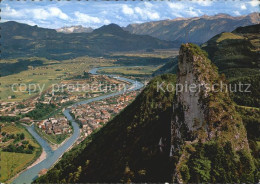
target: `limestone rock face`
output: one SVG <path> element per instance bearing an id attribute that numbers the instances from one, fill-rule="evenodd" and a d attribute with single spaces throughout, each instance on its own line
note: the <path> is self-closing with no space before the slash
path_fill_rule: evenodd
<path id="1" fill-rule="evenodd" d="M 198 144 L 198 141 L 201 144 L 212 142 L 221 145 L 231 145 L 231 150 L 235 152 L 243 150 L 250 154 L 246 132 L 240 116 L 236 112 L 233 102 L 230 100 L 228 91 L 220 87 L 224 80 L 218 74 L 217 69 L 211 62 L 200 48 L 192 44 L 183 44 L 179 53 L 179 61 L 178 65 L 179 69 L 177 78 L 176 93 L 176 97 L 173 106 L 173 114 L 171 124 L 171 142 L 170 157 L 182 152 L 173 175 L 173 181 L 182 183 L 183 181 L 180 173 L 180 169 L 184 163 L 188 162 L 191 153 L 184 151 L 185 146 L 194 146 Z"/>
<path id="2" fill-rule="evenodd" d="M 199 80 L 198 76 L 195 75 L 195 72 L 196 68 L 193 61 L 197 60 L 199 58 L 195 56 L 190 56 L 189 53 L 185 52 L 182 49 L 180 53 L 179 72 L 180 70 L 177 83 L 181 85 L 178 90 L 176 103 L 183 107 L 182 108 L 184 113 L 184 117 L 183 122 L 187 127 L 189 131 L 192 131 L 196 129 L 195 122 L 196 121 L 203 122 L 205 119 L 204 115 L 205 113 L 202 105 L 199 101 L 200 94 L 199 90 L 197 86 L 199 85 L 204 86 L 202 85 L 206 83 L 205 82 L 204 80 Z"/>
<path id="3" fill-rule="evenodd" d="M 206 67 L 203 60 L 205 60 L 202 56 L 194 54 L 191 50 L 187 49 L 189 45 L 188 44 L 180 49 L 179 56 L 179 63 L 178 65 L 179 69 L 177 83 L 176 99 L 173 107 L 174 115 L 172 120 L 171 129 L 171 141 L 173 146 L 171 152 L 174 148 L 174 144 L 177 148 L 182 141 L 191 141 L 194 139 L 192 133 L 202 127 L 203 122 L 205 122 L 206 118 L 206 109 L 204 105 L 200 99 L 208 97 L 208 94 L 206 90 L 205 91 L 208 80 L 198 73 L 202 70 L 198 67 L 198 63 L 201 62 L 201 66 L 204 70 Z"/>

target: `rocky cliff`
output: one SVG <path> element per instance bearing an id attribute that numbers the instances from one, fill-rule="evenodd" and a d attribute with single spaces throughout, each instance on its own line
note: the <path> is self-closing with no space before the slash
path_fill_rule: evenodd
<path id="1" fill-rule="evenodd" d="M 171 144 L 170 157 L 179 156 L 173 176 L 173 180 L 179 183 L 186 182 L 219 182 L 223 181 L 218 171 L 214 169 L 216 162 L 215 157 L 211 156 L 217 153 L 207 153 L 211 149 L 215 149 L 218 151 L 219 147 L 224 147 L 225 156 L 229 154 L 226 152 L 231 152 L 238 158 L 231 158 L 227 161 L 227 165 L 234 163 L 232 167 L 236 173 L 231 173 L 226 178 L 230 177 L 230 180 L 224 181 L 235 181 L 239 182 L 243 181 L 243 173 L 238 173 L 240 172 L 236 164 L 241 164 L 242 160 L 245 155 L 251 168 L 243 171 L 249 174 L 254 167 L 249 149 L 246 131 L 240 117 L 237 113 L 228 93 L 224 79 L 218 75 L 216 67 L 207 59 L 206 54 L 199 47 L 192 44 L 186 44 L 181 47 L 179 55 L 179 68 L 177 80 L 177 92 L 173 108 L 173 115 L 171 125 Z M 237 178 L 237 180 L 233 180 L 232 177 Z M 194 155 L 197 155 L 194 159 Z M 223 166 L 221 167 L 228 169 Z"/>

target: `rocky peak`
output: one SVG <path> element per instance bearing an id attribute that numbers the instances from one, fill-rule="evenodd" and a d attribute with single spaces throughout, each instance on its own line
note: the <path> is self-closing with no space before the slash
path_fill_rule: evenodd
<path id="1" fill-rule="evenodd" d="M 128 33 L 128 32 L 123 30 L 119 25 L 115 24 L 111 23 L 113 24 L 105 25 L 99 28 L 94 30 L 94 33 L 100 33 L 107 34 L 120 35 Z"/>
<path id="2" fill-rule="evenodd" d="M 207 57 L 207 54 L 197 46 L 192 44 L 183 44 L 179 52 L 178 72 L 176 90 L 176 97 L 173 106 L 173 115 L 171 123 L 171 143 L 170 156 L 178 154 L 180 150 L 183 154 L 179 157 L 179 161 L 176 167 L 174 178 L 181 183 L 182 181 L 179 169 L 183 163 L 187 161 L 190 155 L 190 153 L 183 151 L 183 147 L 194 145 L 201 143 L 214 142 L 223 146 L 229 144 L 234 152 L 244 150 L 249 153 L 249 149 L 246 132 L 244 126 L 240 117 L 236 111 L 233 103 L 229 97 L 228 91 L 225 90 L 221 91 L 219 87 L 213 87 L 213 84 L 219 86 L 225 84 L 224 80 L 219 76 L 216 68 Z"/>
<path id="3" fill-rule="evenodd" d="M 181 47 L 179 53 L 178 76 L 177 81 L 176 98 L 174 106 L 174 115 L 172 123 L 172 145 L 178 146 L 177 142 L 180 143 L 183 141 L 192 141 L 197 138 L 195 138 L 194 132 L 200 129 L 206 130 L 207 126 L 204 124 L 207 118 L 207 113 L 208 109 L 205 103 L 203 103 L 203 99 L 208 98 L 209 94 L 206 89 L 207 85 L 213 82 L 218 75 L 214 68 L 210 63 L 210 62 L 207 58 L 205 53 L 196 46 L 192 44 L 186 44 Z"/>
<path id="4" fill-rule="evenodd" d="M 84 27 L 81 25 L 75 25 L 77 26 L 73 26 L 63 27 L 55 30 L 58 32 L 67 33 L 67 34 L 70 33 L 89 33 L 93 31 L 94 30 L 90 27 Z"/>

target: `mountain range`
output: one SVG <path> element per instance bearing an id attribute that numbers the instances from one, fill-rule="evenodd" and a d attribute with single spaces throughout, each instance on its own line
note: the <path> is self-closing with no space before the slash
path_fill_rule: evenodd
<path id="1" fill-rule="evenodd" d="M 180 18 L 169 20 L 163 20 L 151 22 L 142 23 L 138 24 L 131 24 L 124 28 L 126 30 L 133 34 L 148 35 L 164 40 L 172 41 L 185 42 L 189 42 L 201 44 L 207 41 L 214 36 L 222 32 L 231 32 L 236 28 L 240 26 L 244 26 L 256 24 L 259 24 L 259 13 L 252 13 L 246 16 L 240 16 L 234 17 L 227 14 L 218 14 L 214 16 L 209 16 L 205 15 L 200 17 L 186 18 Z"/>
<path id="2" fill-rule="evenodd" d="M 59 33 L 53 29 L 40 28 L 36 26 L 31 26 L 11 21 L 9 22 L 1 23 L 1 39 L 2 49 L 1 58 L 7 58 L 26 57 L 33 56 L 44 57 L 50 59 L 57 59 L 59 60 L 88 55 L 95 56 L 101 56 L 113 51 L 130 51 L 150 49 L 164 49 L 176 47 L 178 44 L 167 41 L 163 41 L 153 37 L 145 35 L 136 35 L 124 30 L 119 26 L 115 24 L 106 25 L 99 28 L 90 33 L 77 33 L 69 34 Z"/>
<path id="3" fill-rule="evenodd" d="M 203 43 L 212 37 L 224 31 L 231 31 L 240 26 L 249 25 L 259 23 L 259 16 L 256 12 L 245 16 L 234 17 L 224 14 L 220 14 L 213 16 L 206 16 L 191 18 L 181 18 L 170 20 L 165 20 L 154 22 L 150 22 L 139 24 L 131 24 L 124 28 L 114 24 L 106 25 L 94 30 L 80 26 L 65 27 L 57 30 L 37 27 L 19 23 L 12 21 L 1 23 L 2 49 L 1 58 L 25 57 L 36 56 L 61 60 L 86 55 L 95 56 L 99 56 L 116 51 L 129 51 L 153 49 L 158 49 L 177 48 L 182 43 L 187 41 L 195 43 Z M 72 33 L 70 34 L 63 34 L 65 33 Z"/>
<path id="4" fill-rule="evenodd" d="M 149 35 L 160 39 L 169 41 L 188 42 L 196 43 L 200 44 L 205 42 L 214 36 L 220 33 L 225 32 L 230 32 L 237 28 L 237 27 L 251 25 L 255 24 L 259 24 L 259 13 L 252 13 L 245 16 L 231 16 L 227 14 L 219 14 L 211 16 L 205 15 L 200 17 L 184 18 L 180 18 L 148 22 L 137 24 L 130 24 L 122 29 L 128 31 L 133 34 L 145 35 Z M 90 27 L 74 26 L 69 27 L 64 27 L 56 30 L 59 32 L 68 33 L 72 33 L 91 32 L 94 30 Z"/>

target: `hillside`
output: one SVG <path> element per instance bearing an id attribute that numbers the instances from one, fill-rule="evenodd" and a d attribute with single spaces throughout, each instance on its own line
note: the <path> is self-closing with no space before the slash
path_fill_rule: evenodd
<path id="1" fill-rule="evenodd" d="M 260 28 L 260 24 L 251 26 L 244 27 L 240 27 L 236 29 L 232 32 L 227 32 L 219 34 L 214 37 L 202 45 L 203 50 L 207 51 L 210 59 L 217 65 L 220 70 L 226 70 L 232 68 L 260 68 L 260 62 L 259 58 L 260 44 L 259 38 L 260 34 L 259 32 Z"/>
<path id="2" fill-rule="evenodd" d="M 165 73 L 170 73 L 175 74 L 177 73 L 178 63 L 178 57 L 179 56 L 175 57 L 169 61 L 161 67 L 154 72 L 153 73 L 152 75 L 154 76 L 161 75 Z"/>
<path id="3" fill-rule="evenodd" d="M 171 20 L 166 20 L 136 24 L 131 24 L 124 29 L 134 34 L 148 35 L 164 40 L 181 42 L 181 43 L 185 42 L 189 42 L 196 43 L 200 44 L 205 42 L 214 36 L 222 32 L 229 32 L 240 26 L 245 26 L 259 23 L 259 17 L 258 13 L 253 13 L 246 16 L 233 17 L 229 15 L 225 14 L 218 14 L 214 16 L 207 16 L 205 15 L 200 17 L 188 18 L 179 18 Z"/>
<path id="4" fill-rule="evenodd" d="M 166 89 L 166 84 L 176 84 L 176 77 L 171 74 L 165 74 L 155 77 L 136 99 L 122 112 L 97 132 L 67 153 L 63 157 L 47 174 L 36 179 L 35 183 L 56 183 L 61 182 L 65 183 L 86 182 L 188 182 L 239 182 L 257 182 L 257 172 L 255 166 L 256 161 L 252 158 L 249 148 L 246 131 L 241 118 L 236 111 L 235 107 L 228 94 L 201 91 L 201 94 L 180 92 L 175 96 L 175 92 L 157 91 L 157 83 L 165 82 L 162 88 Z M 192 44 L 181 46 L 177 82 L 184 85 L 184 80 L 203 85 L 207 82 L 211 84 L 221 80 L 216 69 L 206 57 L 204 52 Z"/>
<path id="5" fill-rule="evenodd" d="M 131 34 L 115 24 L 104 26 L 90 33 L 77 33 L 69 34 L 59 33 L 55 30 L 36 27 L 11 21 L 1 24 L 2 53 L 1 54 L 2 58 L 7 58 L 28 57 L 33 56 L 44 57 L 50 59 L 57 59 L 59 60 L 88 55 L 95 56 L 100 56 L 113 51 L 130 51 L 150 49 L 157 49 L 172 48 L 176 45 L 172 42 L 162 41 L 156 38 L 149 36 L 143 36 Z"/>
<path id="6" fill-rule="evenodd" d="M 202 45 L 201 48 L 207 52 L 209 57 L 219 69 L 227 78 L 231 84 L 237 84 L 241 83 L 246 84 L 251 84 L 251 92 L 247 93 L 234 92 L 234 94 L 232 97 L 237 104 L 246 106 L 259 107 L 260 101 L 260 83 L 259 79 L 260 71 L 260 59 L 259 55 L 260 47 L 260 43 L 259 39 L 260 35 L 259 31 L 260 29 L 260 24 L 251 26 L 240 27 L 229 33 L 228 32 L 217 35 Z"/>

